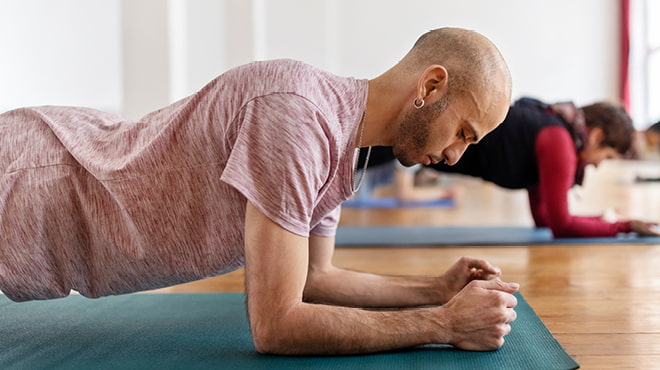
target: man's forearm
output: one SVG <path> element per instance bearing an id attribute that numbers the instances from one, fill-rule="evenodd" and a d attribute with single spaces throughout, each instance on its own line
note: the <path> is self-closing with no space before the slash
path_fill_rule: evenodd
<path id="1" fill-rule="evenodd" d="M 518 285 L 505 283 L 500 280 L 474 280 L 443 306 L 439 306 L 382 311 L 289 301 L 267 302 L 262 300 L 258 303 L 248 300 L 251 326 L 255 345 L 258 351 L 265 353 L 297 355 L 344 354 L 369 353 L 408 347 L 430 343 L 437 344 L 448 344 L 468 350 L 493 350 L 502 346 L 505 337 L 511 330 L 510 324 L 517 317 L 514 308 L 517 302 L 512 293 L 518 289 Z"/>
<path id="2" fill-rule="evenodd" d="M 388 276 L 365 273 L 338 268 L 332 266 L 321 271 L 310 269 L 304 293 L 304 297 L 306 301 L 353 307 L 411 307 L 429 305 L 439 305 L 444 303 L 449 299 L 442 278 L 435 276 Z"/>
<path id="3" fill-rule="evenodd" d="M 283 313 L 278 314 L 266 322 L 252 322 L 253 337 L 258 351 L 264 353 L 295 355 L 331 355 L 369 353 L 408 347 L 430 343 L 445 343 L 450 339 L 444 327 L 442 309 L 438 307 L 420 308 L 391 311 L 372 311 L 355 308 L 332 306 L 317 304 L 301 303 Z"/>

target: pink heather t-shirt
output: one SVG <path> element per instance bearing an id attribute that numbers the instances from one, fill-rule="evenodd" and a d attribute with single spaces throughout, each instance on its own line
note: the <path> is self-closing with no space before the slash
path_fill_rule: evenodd
<path id="1" fill-rule="evenodd" d="M 355 158 L 354 140 L 367 101 L 368 81 L 339 77 L 289 59 L 251 63 L 224 73 L 193 95 L 133 122 L 111 114 L 84 108 L 44 106 L 19 109 L 0 114 L 0 290 L 15 301 L 64 297 L 73 289 L 90 298 L 157 288 L 230 272 L 244 265 L 244 218 L 247 199 L 283 228 L 300 235 L 332 236 L 336 230 L 341 202 L 349 197 Z"/>

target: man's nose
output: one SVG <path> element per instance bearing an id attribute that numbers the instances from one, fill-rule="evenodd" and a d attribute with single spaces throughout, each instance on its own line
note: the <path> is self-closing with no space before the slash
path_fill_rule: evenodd
<path id="1" fill-rule="evenodd" d="M 469 144 L 470 143 L 458 142 L 445 150 L 445 156 L 446 160 L 445 163 L 451 166 L 455 165 L 460 159 L 462 155 L 463 155 Z"/>

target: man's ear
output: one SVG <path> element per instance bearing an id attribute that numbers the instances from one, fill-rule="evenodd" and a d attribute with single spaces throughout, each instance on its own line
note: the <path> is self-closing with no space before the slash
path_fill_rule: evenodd
<path id="1" fill-rule="evenodd" d="M 448 86 L 448 71 L 444 66 L 438 65 L 432 65 L 425 70 L 421 76 L 419 81 L 418 88 L 419 96 L 426 100 L 430 99 L 432 100 L 437 99 L 445 94 L 446 94 Z"/>

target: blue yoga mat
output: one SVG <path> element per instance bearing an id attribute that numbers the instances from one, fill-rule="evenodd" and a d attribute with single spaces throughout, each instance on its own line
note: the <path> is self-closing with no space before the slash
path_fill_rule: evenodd
<path id="1" fill-rule="evenodd" d="M 405 350 L 358 356 L 310 356 L 300 357 L 259 355 L 254 348 L 245 312 L 244 294 L 239 293 L 210 293 L 206 294 L 134 294 L 93 299 L 74 296 L 56 300 L 19 303 L 10 302 L 6 297 L 0 296 L 0 349 L 0 370 L 22 369 L 159 369 L 378 369 L 508 369 L 574 369 L 579 366 L 563 349 L 522 296 L 518 294 L 517 318 L 501 349 L 490 352 L 473 352 L 457 350 L 447 346 L 426 346 Z"/>
<path id="2" fill-rule="evenodd" d="M 455 201 L 452 199 L 441 199 L 426 201 L 401 201 L 392 197 L 377 197 L 373 198 L 348 200 L 342 203 L 342 207 L 351 208 L 414 208 L 433 207 L 450 208 L 455 206 Z"/>
<path id="3" fill-rule="evenodd" d="M 516 245 L 581 244 L 612 244 L 616 243 L 635 244 L 660 244 L 660 237 L 644 237 L 630 236 L 587 238 L 554 238 L 549 228 L 543 228 L 508 226 L 491 226 L 485 227 L 465 226 L 341 226 L 337 229 L 336 240 L 336 245 L 341 246 L 413 246 L 426 245 L 430 246 L 457 245 L 474 245 L 493 246 Z"/>

